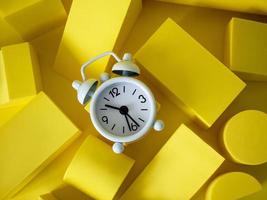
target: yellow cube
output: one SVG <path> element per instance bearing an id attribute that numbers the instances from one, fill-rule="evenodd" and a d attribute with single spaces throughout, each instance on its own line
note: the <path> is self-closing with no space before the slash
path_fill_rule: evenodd
<path id="1" fill-rule="evenodd" d="M 222 143 L 225 148 L 227 154 L 233 161 L 241 164 L 250 165 L 259 165 L 267 162 L 267 148 L 266 150 L 267 144 L 267 114 L 263 112 L 256 110 L 246 110 L 237 114 L 230 119 L 226 123 L 222 132 Z"/>
<path id="2" fill-rule="evenodd" d="M 206 127 L 210 127 L 242 90 L 246 85 L 226 67 L 196 41 L 171 19 L 167 19 L 153 35 L 148 40 L 141 49 L 139 49 L 135 56 L 138 63 L 143 66 L 150 76 L 148 78 L 161 83 L 161 91 L 165 93 L 175 103 L 179 106 L 185 109 L 186 112 L 191 115 L 193 119 L 197 117 Z"/>
<path id="3" fill-rule="evenodd" d="M 198 190 L 210 177 L 225 159 L 203 141 L 188 128 L 184 125 L 181 125 L 153 159 L 128 189 L 122 198 L 123 200 L 148 199 L 166 200 L 167 199 L 190 199 Z"/>
<path id="4" fill-rule="evenodd" d="M 79 136 L 79 131 L 76 127 L 46 95 L 42 91 L 22 110 L 4 125 L 0 127 L 0 178 L 0 199 L 10 197 L 22 188 L 26 184 L 47 165 L 60 153 L 75 139 Z"/>
<path id="5" fill-rule="evenodd" d="M 32 39 L 37 36 L 48 31 L 49 30 L 63 24 L 66 19 L 66 13 L 63 5 L 61 0 L 15 0 L 11 1 L 1 1 L 0 11 L 4 19 L 20 34 L 23 39 L 27 40 Z"/>
<path id="6" fill-rule="evenodd" d="M 250 195 L 259 191 L 262 187 L 258 180 L 257 180 L 252 176 L 246 173 L 242 172 L 231 172 L 219 176 L 214 179 L 210 184 L 208 187 L 206 194 L 205 200 L 230 200 L 239 199 L 248 195 Z"/>
<path id="7" fill-rule="evenodd" d="M 226 50 L 225 51 L 225 63 L 230 69 L 238 74 L 242 78 L 246 80 L 261 81 L 267 81 L 267 44 L 267 24 L 254 21 L 236 18 L 232 18 L 228 26 Z"/>
<path id="8" fill-rule="evenodd" d="M 110 1 L 102 0 L 74 0 L 71 8 L 64 32 L 58 52 L 55 62 L 55 68 L 57 72 L 72 80 L 75 79 L 81 79 L 80 68 L 83 63 L 89 59 L 103 52 L 112 50 L 116 52 L 119 50 L 126 37 L 130 31 L 141 9 L 141 0 L 108 0 Z M 88 72 L 89 77 L 99 78 L 100 73 L 104 72 L 110 60 L 109 57 L 101 59 L 89 67 Z"/>
<path id="9" fill-rule="evenodd" d="M 174 3 L 187 5 L 194 6 L 206 7 L 220 9 L 243 12 L 267 15 L 267 1 L 265 0 L 252 0 L 254 1 L 248 0 L 158 0 L 160 1 Z"/>
<path id="10" fill-rule="evenodd" d="M 40 78 L 38 62 L 34 51 L 32 47 L 27 43 L 21 43 L 19 44 L 11 45 L 2 48 L 0 52 L 0 104 L 5 104 L 20 100 L 24 98 L 33 96 L 37 94 L 41 88 L 41 78 Z"/>
<path id="11" fill-rule="evenodd" d="M 65 182 L 72 185 L 86 194 L 94 198 L 99 199 L 111 200 L 115 195 L 134 163 L 134 160 L 122 154 L 115 154 L 112 149 L 109 145 L 93 136 L 90 135 L 85 141 L 77 152 L 71 163 L 68 168 L 64 177 Z"/>

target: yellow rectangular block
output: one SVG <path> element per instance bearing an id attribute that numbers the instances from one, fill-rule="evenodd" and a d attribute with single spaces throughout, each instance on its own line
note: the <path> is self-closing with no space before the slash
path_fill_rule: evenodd
<path id="1" fill-rule="evenodd" d="M 93 136 L 90 135 L 84 142 L 76 154 L 68 168 L 65 174 L 64 179 L 65 182 L 72 185 L 86 194 L 94 198 L 99 199 L 106 199 L 104 200 L 112 199 L 115 195 L 134 163 L 134 160 L 122 154 L 115 154 L 112 149 L 109 145 Z"/>
<path id="2" fill-rule="evenodd" d="M 0 127 L 5 124 L 5 123 L 11 119 L 27 105 L 33 98 L 34 97 L 29 97 L 24 99 L 19 102 L 13 103 L 6 105 L 8 104 L 2 105 L 0 105 Z"/>
<path id="3" fill-rule="evenodd" d="M 210 127 L 242 90 L 246 85 L 226 67 L 196 41 L 171 19 L 167 19 L 136 54 L 135 57 L 138 63 L 143 66 L 150 73 L 149 80 L 154 78 L 162 84 L 163 88 L 161 88 L 164 93 L 173 100 L 173 102 L 185 109 L 186 112 L 194 118 L 198 118 L 206 127 Z"/>
<path id="4" fill-rule="evenodd" d="M 203 141 L 188 128 L 182 124 L 175 132 L 162 148 L 133 183 L 122 197 L 123 200 L 146 199 L 169 200 L 173 199 L 184 200 L 190 199 L 209 178 L 222 163 L 225 159 Z"/>
<path id="5" fill-rule="evenodd" d="M 15 0 L 11 1 L 1 1 L 0 12 L 2 12 L 3 18 L 20 34 L 23 39 L 28 40 L 32 39 L 37 36 L 48 31 L 49 30 L 63 24 L 67 16 L 63 5 L 61 0 Z"/>
<path id="6" fill-rule="evenodd" d="M 237 18 L 232 18 L 228 26 L 225 56 L 225 63 L 230 69 L 238 74 L 242 78 L 246 80 L 261 81 L 267 81 L 267 36 L 267 24 L 254 21 Z"/>
<path id="7" fill-rule="evenodd" d="M 220 9 L 243 12 L 267 15 L 267 1 L 265 0 L 157 0 L 160 1 L 174 3 L 187 5 L 194 6 L 206 7 Z"/>
<path id="8" fill-rule="evenodd" d="M 141 0 L 108 0 L 110 1 L 102 0 L 74 0 L 72 5 L 61 42 L 55 62 L 55 68 L 57 72 L 72 80 L 75 79 L 81 79 L 80 68 L 83 63 L 89 59 L 97 55 L 106 51 L 118 51 L 131 29 L 141 9 Z M 90 66 L 88 70 L 90 77 L 98 78 L 101 73 L 105 70 L 109 62 L 109 57 L 105 57 Z"/>
<path id="9" fill-rule="evenodd" d="M 10 197 L 23 187 L 26 184 L 39 172 L 60 153 L 79 135 L 79 131 L 75 125 L 69 120 L 43 92 L 41 92 L 23 109 L 4 125 L 0 127 L 0 178 L 0 199 L 4 199 L 6 197 Z"/>
<path id="10" fill-rule="evenodd" d="M 55 198 L 56 197 L 59 200 L 95 200 L 74 187 L 70 185 L 66 184 L 63 185 L 55 190 L 54 190 L 51 192 Z"/>
<path id="11" fill-rule="evenodd" d="M 3 46 L 12 44 L 22 42 L 23 40 L 19 34 L 15 31 L 13 27 L 8 24 L 1 16 L 1 13 L 0 16 L 0 28 L 1 32 L 0 37 L 0 49 Z"/>
<path id="12" fill-rule="evenodd" d="M 41 80 L 37 58 L 33 49 L 29 43 L 22 43 L 3 47 L 0 52 L 0 104 L 4 104 L 24 98 L 36 95 L 41 88 Z"/>
<path id="13" fill-rule="evenodd" d="M 36 176 L 24 187 L 13 197 L 12 196 L 11 200 L 35 200 L 39 198 L 40 194 L 52 193 L 56 198 L 66 200 L 63 196 L 61 190 L 57 190 L 63 185 L 64 185 L 63 178 L 68 166 L 82 143 L 93 128 L 90 128 L 90 130 L 86 130 L 63 152 L 46 167 Z M 69 196 L 74 197 L 75 193 Z M 80 199 L 79 198 L 74 198 L 70 200 L 76 199 Z M 73 189 L 71 192 L 73 193 Z M 73 188 L 72 186 L 69 187 Z"/>

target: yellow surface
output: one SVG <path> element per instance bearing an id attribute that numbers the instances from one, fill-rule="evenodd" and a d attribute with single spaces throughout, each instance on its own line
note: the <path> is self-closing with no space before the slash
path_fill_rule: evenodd
<path id="1" fill-rule="evenodd" d="M 58 199 L 54 197 L 51 193 L 46 194 L 42 195 L 37 199 L 40 200 L 58 200 Z"/>
<path id="2" fill-rule="evenodd" d="M 20 112 L 4 125 L 0 129 L 0 178 L 0 199 L 11 196 L 26 184 L 39 172 L 60 153 L 78 136 L 79 130 L 74 125 L 54 104 L 42 91 Z"/>
<path id="3" fill-rule="evenodd" d="M 267 153 L 266 149 L 267 145 L 267 114 L 263 112 L 255 110 L 247 110 L 237 114 L 230 119 L 226 124 L 223 130 L 222 137 L 222 142 L 226 150 L 229 155 L 235 162 L 243 164 L 252 165 L 258 165 L 267 162 Z"/>
<path id="4" fill-rule="evenodd" d="M 11 45 L 10 44 L 22 42 L 23 40 L 19 34 L 15 31 L 13 27 L 8 24 L 1 16 L 1 12 L 0 14 L 0 28 L 1 32 L 0 37 L 0 47 L 7 45 Z"/>
<path id="5" fill-rule="evenodd" d="M 243 12 L 259 14 L 267 14 L 267 1 L 265 0 L 159 0 L 159 1 L 175 3 L 180 4 L 182 4 L 194 6 L 207 7 L 219 9 L 229 10 Z"/>
<path id="6" fill-rule="evenodd" d="M 125 1 L 117 0 L 74 0 L 70 12 L 55 62 L 55 68 L 59 73 L 72 80 L 75 79 L 81 79 L 80 70 L 80 66 L 89 59 L 103 52 L 113 50 L 117 53 L 132 27 L 141 9 L 141 0 L 123 0 Z M 93 77 L 98 78 L 101 72 L 105 71 L 109 61 L 109 57 L 106 57 L 91 65 L 88 70 L 88 74 L 90 78 Z"/>
<path id="7" fill-rule="evenodd" d="M 210 184 L 207 191 L 205 200 L 235 200 L 246 196 L 252 194 L 261 190 L 261 184 L 252 176 L 246 173 L 240 172 L 231 172 L 222 175 L 214 179 Z"/>
<path id="8" fill-rule="evenodd" d="M 242 79 L 249 80 L 254 80 L 259 81 L 263 80 L 267 81 L 267 61 L 266 57 L 267 53 L 267 24 L 254 21 L 237 18 L 232 18 L 229 24 L 227 35 L 225 57 L 225 63 L 230 69 L 238 74 Z"/>
<path id="9" fill-rule="evenodd" d="M 221 156 L 208 145 L 204 142 L 189 129 L 185 125 L 181 125 L 153 159 L 125 193 L 122 199 L 128 200 L 133 199 L 155 199 L 159 200 L 184 199 L 190 199 L 199 188 L 204 184 L 223 162 L 224 158 Z"/>
<path id="10" fill-rule="evenodd" d="M 247 173 L 253 173 L 253 176 L 259 180 L 261 184 L 262 189 L 261 190 L 257 192 L 247 196 L 239 199 L 240 200 L 262 200 L 266 199 L 267 195 L 267 181 L 266 177 L 267 167 L 267 163 L 264 163 L 266 164 L 255 166 L 253 166 L 253 169 L 249 169 L 251 170 Z"/>
<path id="11" fill-rule="evenodd" d="M 59 200 L 94 200 L 94 199 L 83 193 L 79 190 L 73 187 L 74 186 L 67 185 L 65 184 L 55 190 L 52 191 L 52 194 Z"/>
<path id="12" fill-rule="evenodd" d="M 65 182 L 74 186 L 78 189 L 92 197 L 98 199 L 112 199 L 115 195 L 117 191 L 127 175 L 134 163 L 134 160 L 122 154 L 115 154 L 110 146 L 93 136 L 88 136 L 88 137 L 77 152 L 71 163 L 68 168 L 64 177 Z"/>
<path id="13" fill-rule="evenodd" d="M 179 26 L 172 19 L 167 19 L 136 54 L 135 57 L 138 63 L 139 63 L 158 81 L 165 87 L 161 90 L 179 106 L 184 107 L 187 112 L 192 115 L 192 118 L 197 117 L 205 126 L 210 127 L 242 90 L 246 85 L 228 69 L 207 51 Z"/>
<path id="14" fill-rule="evenodd" d="M 10 102 L 18 100 L 22 98 L 33 96 L 37 94 L 41 87 L 41 80 L 39 72 L 39 65 L 35 53 L 29 43 L 22 43 L 3 47 L 0 53 L 0 104 L 10 103 Z"/>
<path id="15" fill-rule="evenodd" d="M 24 99 L 19 102 L 15 103 L 11 103 L 7 106 L 6 104 L 1 106 L 0 104 L 0 127 L 4 124 L 11 119 L 29 103 L 33 98 L 34 97 L 29 97 Z"/>
<path id="16" fill-rule="evenodd" d="M 88 103 L 84 106 L 84 109 L 87 110 L 85 111 L 89 113 L 90 111 L 90 102 Z"/>
<path id="17" fill-rule="evenodd" d="M 25 8 L 26 7 L 31 6 L 31 5 L 36 3 L 37 2 L 41 0 L 13 0 L 9 1 L 1 0 L 0 3 L 1 1 L 1 5 L 0 12 L 4 15 L 6 15 L 17 11 Z"/>
<path id="18" fill-rule="evenodd" d="M 37 36 L 48 31 L 49 30 L 58 26 L 63 23 L 66 19 L 66 13 L 63 5 L 60 0 L 14 0 L 12 2 L 8 1 L 3 1 L 4 3 L 0 7 L 0 12 L 2 12 L 3 18 L 20 34 L 23 39 L 27 40 L 32 39 Z"/>

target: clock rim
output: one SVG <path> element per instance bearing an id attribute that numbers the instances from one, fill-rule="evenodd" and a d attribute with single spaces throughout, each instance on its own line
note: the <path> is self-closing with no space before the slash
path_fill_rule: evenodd
<path id="1" fill-rule="evenodd" d="M 102 136 L 111 141 L 115 142 L 128 143 L 133 142 L 145 136 L 153 125 L 155 120 L 156 114 L 156 102 L 153 94 L 149 88 L 141 81 L 130 77 L 116 77 L 106 81 L 101 85 L 98 87 L 91 100 L 90 107 L 90 114 L 91 120 L 93 124 L 96 129 Z M 119 82 L 123 82 L 132 83 L 136 85 L 144 90 L 152 105 L 151 106 L 151 113 L 148 120 L 147 121 L 146 125 L 138 132 L 132 135 L 125 136 L 121 136 L 115 135 L 109 132 L 105 129 L 102 126 L 97 118 L 96 112 L 96 102 L 98 97 L 105 89 L 113 84 L 117 83 Z"/>

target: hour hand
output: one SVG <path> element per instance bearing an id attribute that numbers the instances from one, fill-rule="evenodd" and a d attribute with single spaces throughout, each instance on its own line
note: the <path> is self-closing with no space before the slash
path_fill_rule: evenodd
<path id="1" fill-rule="evenodd" d="M 111 105 L 105 104 L 105 108 L 106 107 L 114 109 L 119 110 L 121 109 L 118 107 L 116 107 Z"/>

